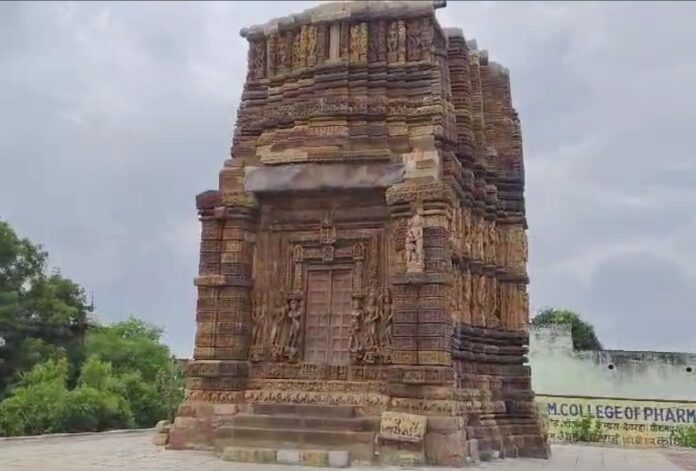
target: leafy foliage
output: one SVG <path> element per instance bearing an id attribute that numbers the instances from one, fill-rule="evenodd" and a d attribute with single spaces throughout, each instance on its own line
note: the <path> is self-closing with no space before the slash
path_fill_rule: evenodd
<path id="1" fill-rule="evenodd" d="M 696 448 L 696 425 L 689 425 L 675 428 L 672 433 L 672 438 L 674 442 L 677 446 L 692 448 Z"/>
<path id="2" fill-rule="evenodd" d="M 597 337 L 593 326 L 582 320 L 578 314 L 570 310 L 550 308 L 544 308 L 532 319 L 532 325 L 537 326 L 559 324 L 566 324 L 570 325 L 574 348 L 578 350 L 601 350 L 602 346 Z"/>
<path id="3" fill-rule="evenodd" d="M 5 339 L 5 345 L 0 351 L 0 399 L 4 396 L 10 383 L 17 380 L 19 372 L 30 370 L 37 362 L 63 355 L 68 356 L 69 379 L 74 380 L 78 372 L 77 366 L 81 359 L 81 346 L 84 334 L 88 328 L 90 307 L 81 287 L 56 272 L 49 274 L 46 269 L 47 255 L 39 246 L 19 237 L 6 222 L 0 221 L 0 335 Z"/>
<path id="4" fill-rule="evenodd" d="M 0 334 L 6 342 L 0 349 L 0 435 L 27 435 L 62 432 L 97 431 L 116 428 L 151 427 L 159 420 L 172 417 L 183 396 L 183 374 L 177 367 L 169 350 L 161 341 L 162 330 L 135 318 L 107 326 L 100 326 L 90 319 L 91 306 L 87 305 L 83 289 L 56 271 L 48 275 L 46 269 L 47 254 L 26 239 L 20 239 L 7 223 L 0 221 Z"/>

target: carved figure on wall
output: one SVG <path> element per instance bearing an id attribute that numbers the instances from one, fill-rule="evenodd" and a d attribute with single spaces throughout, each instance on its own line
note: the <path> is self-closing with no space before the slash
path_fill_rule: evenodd
<path id="1" fill-rule="evenodd" d="M 474 233 L 474 250 L 475 258 L 479 260 L 483 261 L 484 257 L 484 226 L 483 228 L 484 221 L 482 217 L 475 217 L 474 222 L 473 235 Z"/>
<path id="2" fill-rule="evenodd" d="M 340 47 L 340 57 L 344 59 L 348 59 L 349 57 L 351 37 L 350 33 L 351 29 L 350 24 L 346 22 L 340 22 L 340 42 L 339 40 Z"/>
<path id="3" fill-rule="evenodd" d="M 308 25 L 306 32 L 306 42 L 307 64 L 309 67 L 314 66 L 317 62 L 317 33 L 316 26 L 312 25 Z"/>
<path id="4" fill-rule="evenodd" d="M 267 68 L 269 75 L 276 73 L 277 64 L 278 42 L 278 34 L 273 34 L 268 37 L 267 44 Z"/>
<path id="5" fill-rule="evenodd" d="M 518 328 L 523 330 L 527 328 L 529 312 L 529 301 L 528 294 L 525 287 L 522 287 L 520 291 L 520 305 L 518 313 L 517 326 Z"/>
<path id="6" fill-rule="evenodd" d="M 361 23 L 351 26 L 350 33 L 350 62 L 364 62 L 367 58 L 368 41 L 367 36 L 367 23 Z"/>
<path id="7" fill-rule="evenodd" d="M 387 348 L 391 348 L 392 344 L 392 336 L 393 314 L 391 291 L 389 288 L 384 288 L 382 292 L 381 301 L 382 306 L 381 311 L 380 323 L 381 329 L 381 345 Z"/>
<path id="8" fill-rule="evenodd" d="M 421 207 L 419 206 L 416 211 L 416 214 L 409 219 L 405 245 L 406 265 L 407 272 L 422 272 L 425 267 L 424 259 L 423 236 L 423 228 L 424 224 Z"/>
<path id="9" fill-rule="evenodd" d="M 259 79 L 266 77 L 266 51 L 267 46 L 265 41 L 261 41 L 256 44 L 254 59 L 254 78 Z"/>
<path id="10" fill-rule="evenodd" d="M 293 45 L 292 52 L 293 50 L 293 68 L 296 69 L 304 67 L 306 64 L 306 26 L 304 26 L 299 30 L 298 30 L 294 36 Z"/>
<path id="11" fill-rule="evenodd" d="M 467 323 L 471 323 L 471 309 L 472 287 L 472 281 L 470 272 L 467 270 L 463 273 L 462 286 L 462 320 Z"/>
<path id="12" fill-rule="evenodd" d="M 293 295 L 289 301 L 289 308 L 287 312 L 288 318 L 290 324 L 289 329 L 289 333 L 287 343 L 287 353 L 289 361 L 295 361 L 299 350 L 298 346 L 301 329 L 302 305 L 301 298 L 297 295 Z"/>
<path id="13" fill-rule="evenodd" d="M 472 239 L 471 228 L 471 213 L 470 208 L 466 206 L 462 208 L 462 228 L 463 250 L 466 257 L 471 257 L 471 243 Z"/>
<path id="14" fill-rule="evenodd" d="M 487 327 L 496 327 L 500 325 L 500 320 L 498 308 L 498 284 L 496 278 L 489 278 L 487 285 Z"/>
<path id="15" fill-rule="evenodd" d="M 477 325 L 485 325 L 486 313 L 486 277 L 481 275 L 477 275 L 476 278 L 477 282 L 476 285 L 475 300 L 476 310 L 473 314 L 477 319 Z"/>
<path id="16" fill-rule="evenodd" d="M 333 245 L 326 245 L 322 247 L 322 260 L 326 262 L 330 262 L 334 259 L 335 249 Z"/>
<path id="17" fill-rule="evenodd" d="M 252 321 L 253 325 L 252 330 L 252 345 L 255 346 L 261 345 L 263 341 L 263 337 L 265 333 L 266 319 L 266 312 L 263 292 L 257 290 L 252 300 Z"/>
<path id="18" fill-rule="evenodd" d="M 277 50 L 277 65 L 279 70 L 283 71 L 291 68 L 292 64 L 291 48 L 292 42 L 292 33 L 288 32 L 288 33 L 278 37 Z"/>
<path id="19" fill-rule="evenodd" d="M 364 312 L 361 306 L 361 299 L 358 297 L 353 297 L 353 308 L 351 314 L 351 332 L 349 344 L 349 349 L 352 355 L 359 357 L 364 349 L 361 337 L 362 331 L 362 325 L 364 314 Z"/>
<path id="20" fill-rule="evenodd" d="M 388 58 L 389 62 L 394 62 L 398 61 L 399 45 L 399 26 L 398 21 L 394 21 L 389 24 L 387 35 L 387 48 Z"/>
<path id="21" fill-rule="evenodd" d="M 520 231 L 520 237 L 521 239 L 520 250 L 523 267 L 528 261 L 528 240 L 526 232 L 522 228 Z"/>
<path id="22" fill-rule="evenodd" d="M 332 244 L 336 242 L 336 229 L 333 223 L 333 219 L 331 213 L 327 211 L 323 214 L 321 219 L 320 236 L 320 242 L 325 245 Z"/>
<path id="23" fill-rule="evenodd" d="M 422 34 L 420 21 L 418 18 L 408 21 L 406 33 L 406 42 L 407 60 L 412 61 L 416 61 L 421 59 L 421 38 Z"/>
<path id="24" fill-rule="evenodd" d="M 380 60 L 380 53 L 384 39 L 383 21 L 376 21 L 369 24 L 368 29 L 368 62 L 375 62 Z"/>
<path id="25" fill-rule="evenodd" d="M 366 331 L 366 347 L 374 347 L 378 345 L 378 324 L 380 317 L 380 309 L 377 301 L 377 294 L 373 288 L 367 296 L 365 311 L 364 323 Z"/>
<path id="26" fill-rule="evenodd" d="M 272 327 L 270 336 L 270 340 L 272 348 L 272 354 L 276 360 L 280 358 L 283 352 L 284 339 L 286 335 L 287 314 L 288 306 L 285 294 L 281 291 L 278 295 L 273 311 L 272 320 Z"/>
<path id="27" fill-rule="evenodd" d="M 316 59 L 317 63 L 320 63 L 327 59 L 329 55 L 328 40 L 328 28 L 326 23 L 322 23 L 317 26 L 316 34 L 317 32 L 316 44 Z"/>

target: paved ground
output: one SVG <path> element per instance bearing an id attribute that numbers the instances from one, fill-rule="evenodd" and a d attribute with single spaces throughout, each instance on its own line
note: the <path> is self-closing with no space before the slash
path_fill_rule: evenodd
<path id="1" fill-rule="evenodd" d="M 13 441 L 0 441 L 0 471 L 111 471 L 115 470 L 166 471 L 317 471 L 317 468 L 292 467 L 277 465 L 253 465 L 224 462 L 207 453 L 191 451 L 169 451 L 151 445 L 152 431 L 135 433 L 79 436 Z M 485 463 L 474 469 L 504 471 L 600 471 L 696 471 L 696 452 L 675 451 L 667 452 L 563 445 L 553 447 L 553 457 L 550 461 L 525 459 L 507 460 Z M 431 468 L 432 471 L 445 471 L 447 468 Z M 391 471 L 395 471 L 400 468 L 382 468 Z"/>

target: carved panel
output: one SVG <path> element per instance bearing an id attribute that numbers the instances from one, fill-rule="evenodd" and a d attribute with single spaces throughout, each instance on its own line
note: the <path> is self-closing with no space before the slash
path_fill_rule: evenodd
<path id="1" fill-rule="evenodd" d="M 278 38 L 276 64 L 277 62 L 277 72 L 284 72 L 292 68 L 292 48 L 293 36 L 292 32 L 287 32 Z"/>
<path id="2" fill-rule="evenodd" d="M 306 64 L 306 57 L 307 35 L 307 26 L 303 26 L 300 30 L 295 33 L 292 49 L 292 54 L 293 58 L 292 63 L 294 69 L 298 69 L 304 67 Z"/>
<path id="3" fill-rule="evenodd" d="M 350 33 L 350 62 L 365 62 L 367 59 L 368 48 L 367 27 L 367 23 L 361 23 L 351 26 Z"/>
<path id="4" fill-rule="evenodd" d="M 386 61 L 386 26 L 384 20 L 379 20 L 369 24 L 368 58 L 368 62 Z"/>
<path id="5" fill-rule="evenodd" d="M 306 65 L 309 67 L 315 66 L 318 60 L 317 53 L 318 40 L 317 33 L 317 27 L 314 25 L 307 25 L 306 28 L 305 38 L 306 40 Z"/>
<path id="6" fill-rule="evenodd" d="M 328 59 L 329 55 L 329 31 L 327 23 L 322 23 L 316 26 L 316 59 L 317 63 L 321 63 Z"/>
<path id="7" fill-rule="evenodd" d="M 343 21 L 340 25 L 340 57 L 343 59 L 348 59 L 350 51 L 350 24 Z"/>
<path id="8" fill-rule="evenodd" d="M 250 72 L 253 79 L 260 79 L 266 76 L 266 41 L 254 41 L 250 43 L 249 56 L 249 62 Z"/>

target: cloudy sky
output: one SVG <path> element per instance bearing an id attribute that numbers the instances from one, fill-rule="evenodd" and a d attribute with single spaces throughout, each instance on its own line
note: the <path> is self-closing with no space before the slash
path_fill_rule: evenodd
<path id="1" fill-rule="evenodd" d="M 194 334 L 195 276 L 199 231 L 194 202 L 196 193 L 216 186 L 217 173 L 228 154 L 233 123 L 244 77 L 246 50 L 239 28 L 305 9 L 317 2 L 149 3 L 0 3 L 0 218 L 9 221 L 19 233 L 43 244 L 61 271 L 93 292 L 101 319 L 112 322 L 134 314 L 165 327 L 167 340 L 178 355 L 190 356 Z M 696 157 L 693 152 L 696 133 L 696 3 L 643 2 L 591 3 L 452 3 L 437 15 L 444 26 L 459 26 L 497 61 L 511 68 L 513 95 L 522 120 L 526 155 L 532 309 L 551 306 L 575 309 L 595 325 L 602 341 L 610 348 L 696 351 Z"/>

